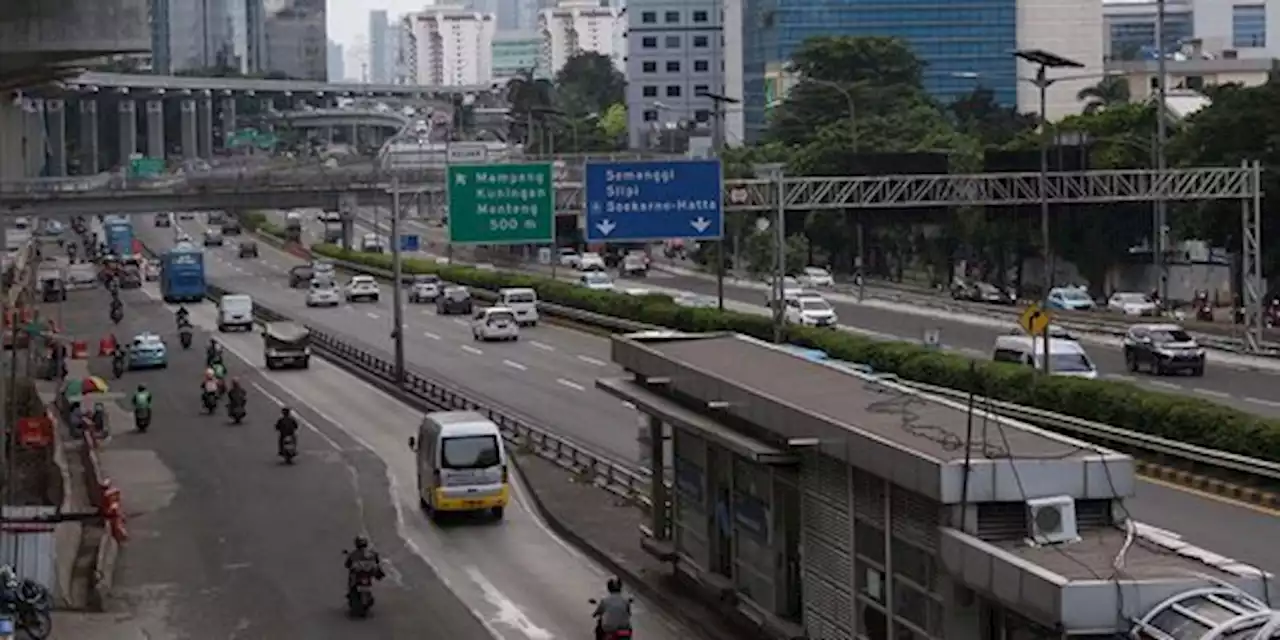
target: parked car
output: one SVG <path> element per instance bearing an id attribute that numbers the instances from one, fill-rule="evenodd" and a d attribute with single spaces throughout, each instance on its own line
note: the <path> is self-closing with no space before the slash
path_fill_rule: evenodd
<path id="1" fill-rule="evenodd" d="M 1174 374 L 1186 371 L 1195 377 L 1203 376 L 1206 359 L 1205 350 L 1181 326 L 1174 324 L 1138 324 L 1130 327 L 1123 341 L 1123 351 L 1126 364 L 1130 371 L 1135 372 L 1144 368 L 1156 375 Z"/>

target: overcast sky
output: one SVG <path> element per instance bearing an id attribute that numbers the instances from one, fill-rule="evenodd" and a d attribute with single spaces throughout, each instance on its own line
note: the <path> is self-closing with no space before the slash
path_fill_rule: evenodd
<path id="1" fill-rule="evenodd" d="M 369 11 L 381 9 L 386 10 L 392 16 L 418 10 L 434 3 L 427 0 L 328 0 L 327 9 L 327 29 L 329 38 L 343 45 L 349 67 L 353 61 L 353 55 L 359 61 L 363 61 L 366 54 L 369 24 Z M 358 74 L 358 68 L 354 71 L 348 70 L 348 74 Z"/>

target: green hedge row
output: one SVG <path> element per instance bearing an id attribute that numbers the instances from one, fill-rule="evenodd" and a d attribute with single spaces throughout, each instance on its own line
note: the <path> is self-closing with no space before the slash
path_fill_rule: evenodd
<path id="1" fill-rule="evenodd" d="M 270 235 L 279 238 L 283 238 L 283 229 L 269 221 L 268 217 L 265 213 L 257 211 L 241 212 L 239 216 L 243 230 Z"/>
<path id="2" fill-rule="evenodd" d="M 1209 448 L 1280 462 L 1280 422 L 1206 401 L 1145 390 L 1129 383 L 1040 376 L 1025 366 L 991 362 L 975 363 L 966 357 L 935 351 L 911 343 L 876 341 L 843 331 L 787 326 L 786 335 L 791 344 L 822 350 L 835 359 L 866 364 L 878 371 L 891 372 L 909 380 L 988 395 L 993 398 Z M 713 309 L 693 309 L 676 305 L 668 295 L 638 296 L 587 290 L 569 283 L 533 275 L 483 270 L 406 258 L 401 266 L 406 274 L 433 273 L 450 282 L 490 290 L 506 287 L 532 287 L 543 301 L 607 315 L 690 332 L 733 331 L 768 340 L 772 339 L 772 322 L 765 316 Z M 391 256 L 348 251 L 333 245 L 314 245 L 312 251 L 317 254 L 389 271 Z"/>

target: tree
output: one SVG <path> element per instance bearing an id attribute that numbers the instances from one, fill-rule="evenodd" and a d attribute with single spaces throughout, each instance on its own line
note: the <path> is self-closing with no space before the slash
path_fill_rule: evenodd
<path id="1" fill-rule="evenodd" d="M 532 132 L 528 129 L 531 122 L 538 123 L 545 120 L 545 111 L 552 108 L 554 88 L 547 80 L 535 77 L 533 69 L 524 69 L 507 84 L 506 91 L 512 117 L 507 140 L 523 143 L 528 147 L 534 143 Z"/>
<path id="2" fill-rule="evenodd" d="M 628 113 L 624 103 L 618 102 L 609 106 L 598 120 L 597 125 L 601 130 L 606 138 L 625 145 L 628 132 Z"/>
<path id="3" fill-rule="evenodd" d="M 760 278 L 776 272 L 776 256 L 777 238 L 776 231 L 771 228 L 763 231 L 755 230 L 746 238 L 741 258 L 746 263 L 742 265 L 752 277 Z M 788 274 L 799 273 L 809 262 L 809 242 L 805 235 L 797 233 L 787 236 L 786 243 L 785 267 Z"/>
<path id="4" fill-rule="evenodd" d="M 610 57 L 593 51 L 584 51 L 570 57 L 555 78 L 556 106 L 568 114 L 582 115 L 591 113 L 602 114 L 613 105 L 625 102 L 626 78 L 618 70 Z"/>
<path id="5" fill-rule="evenodd" d="M 1081 89 L 1076 96 L 1078 100 L 1086 102 L 1085 113 L 1091 113 L 1129 102 L 1130 94 L 1128 80 L 1120 76 L 1107 76 L 1094 85 Z"/>
<path id="6" fill-rule="evenodd" d="M 1020 134 L 1032 130 L 1036 125 L 1038 119 L 1034 115 L 1019 114 L 1015 108 L 1001 105 L 996 101 L 994 91 L 988 88 L 979 86 L 967 95 L 961 97 L 950 104 L 949 109 L 961 131 L 974 136 L 985 146 L 1003 146 Z"/>

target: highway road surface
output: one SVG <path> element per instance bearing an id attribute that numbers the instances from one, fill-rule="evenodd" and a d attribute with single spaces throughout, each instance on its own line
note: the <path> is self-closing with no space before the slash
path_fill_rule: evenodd
<path id="1" fill-rule="evenodd" d="M 270 372 L 264 368 L 261 336 L 254 332 L 220 334 L 218 340 L 248 365 L 233 365 L 233 373 L 243 367 L 254 371 L 254 387 L 262 397 L 251 400 L 251 415 L 274 416 L 280 403 L 302 408 L 308 430 L 302 434 L 304 455 L 297 469 L 325 463 L 328 476 L 363 487 L 355 508 L 367 518 L 384 518 L 389 529 L 378 537 L 380 545 L 402 545 L 406 550 L 403 556 L 432 569 L 449 591 L 478 618 L 493 636 L 507 640 L 544 640 L 591 637 L 590 598 L 600 595 L 607 574 L 553 534 L 528 507 L 525 488 L 517 484 L 514 500 L 501 523 L 463 522 L 438 528 L 420 511 L 413 454 L 407 447 L 407 439 L 415 433 L 423 415 L 322 360 L 314 359 L 311 370 Z M 689 638 L 691 633 L 640 603 L 636 619 L 637 635 L 646 638 Z M 193 322 L 204 330 L 214 330 L 215 310 L 207 304 L 192 308 Z M 473 638 L 425 620 L 414 633 L 396 637 L 418 637 L 427 628 L 443 637 Z M 401 603 L 386 602 L 387 608 L 430 609 L 409 599 Z M 326 505 L 327 496 L 302 494 L 294 499 Z M 378 465 L 377 473 L 359 473 L 358 460 Z M 442 597 L 426 589 L 416 596 L 428 602 Z M 144 293 L 158 299 L 158 291 L 149 284 Z"/>
<path id="2" fill-rule="evenodd" d="M 413 369 L 490 399 L 578 443 L 632 462 L 638 457 L 636 413 L 592 387 L 595 378 L 624 375 L 610 360 L 607 339 L 546 324 L 523 331 L 520 342 L 483 344 L 473 343 L 469 329 L 453 318 L 436 316 L 433 310 L 406 305 L 406 357 Z M 1142 482 L 1128 507 L 1136 519 L 1184 534 L 1193 544 L 1280 572 L 1280 552 L 1272 541 L 1280 538 L 1280 513 L 1228 501 L 1153 482 Z M 390 303 L 345 305 L 334 309 L 307 309 L 302 291 L 287 289 L 286 269 L 302 261 L 261 243 L 262 259 L 239 260 L 230 241 L 227 248 L 208 250 L 211 280 L 232 290 L 244 291 L 313 324 L 390 353 Z M 162 246 L 172 234 L 168 230 L 144 230 L 142 235 Z M 193 237 L 199 232 L 198 223 L 185 223 Z"/>

